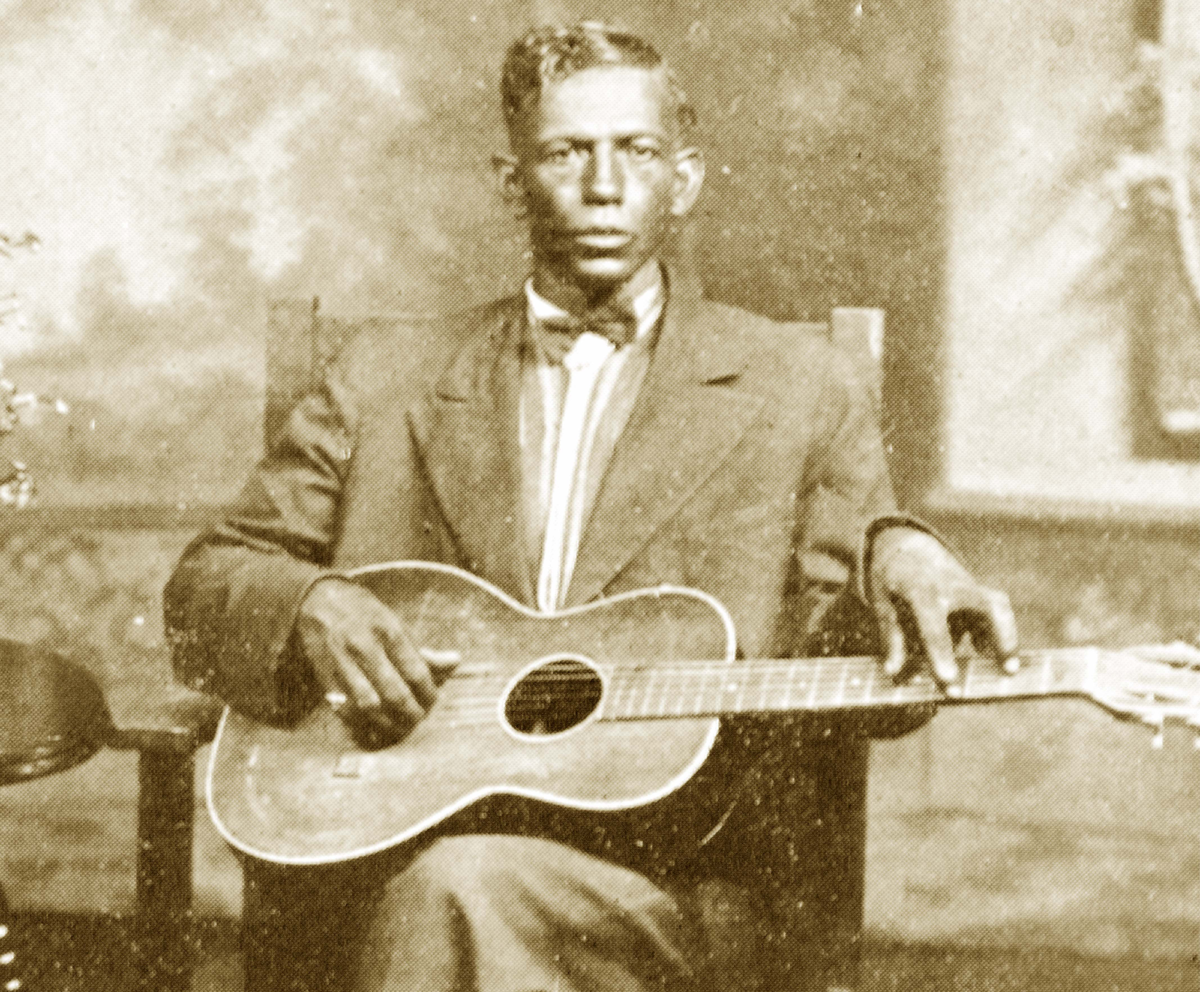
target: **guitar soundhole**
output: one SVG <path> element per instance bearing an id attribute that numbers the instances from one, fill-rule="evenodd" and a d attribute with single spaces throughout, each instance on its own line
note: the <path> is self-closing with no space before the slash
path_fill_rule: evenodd
<path id="1" fill-rule="evenodd" d="M 559 658 L 549 660 L 526 673 L 512 686 L 504 705 L 504 717 L 517 733 L 533 736 L 548 736 L 562 733 L 582 723 L 599 705 L 603 691 L 603 683 L 598 673 L 584 662 L 571 658 Z"/>

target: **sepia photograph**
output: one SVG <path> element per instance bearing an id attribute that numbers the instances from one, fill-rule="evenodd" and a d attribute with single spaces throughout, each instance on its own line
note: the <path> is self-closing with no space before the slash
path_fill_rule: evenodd
<path id="1" fill-rule="evenodd" d="M 1194 992 L 1200 988 L 1200 3 L 1183 0 L 247 0 L 0 0 L 0 992 Z"/>

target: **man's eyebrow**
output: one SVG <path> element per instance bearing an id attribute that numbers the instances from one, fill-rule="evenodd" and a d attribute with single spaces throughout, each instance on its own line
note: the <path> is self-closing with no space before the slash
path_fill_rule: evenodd
<path id="1" fill-rule="evenodd" d="M 607 137 L 617 141 L 624 141 L 644 139 L 648 138 L 660 141 L 668 141 L 671 135 L 664 129 L 631 128 L 627 131 L 618 131 L 601 135 L 591 133 L 584 131 L 564 130 L 559 133 L 552 133 L 538 140 L 537 144 L 544 145 L 565 141 L 593 142 Z"/>

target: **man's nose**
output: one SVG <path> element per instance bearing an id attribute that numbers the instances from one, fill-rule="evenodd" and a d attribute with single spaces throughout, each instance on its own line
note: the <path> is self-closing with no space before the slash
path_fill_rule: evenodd
<path id="1" fill-rule="evenodd" d="M 609 203 L 618 202 L 623 198 L 624 186 L 624 172 L 617 150 L 610 144 L 601 142 L 593 149 L 585 179 L 583 192 L 585 201 L 592 203 Z"/>

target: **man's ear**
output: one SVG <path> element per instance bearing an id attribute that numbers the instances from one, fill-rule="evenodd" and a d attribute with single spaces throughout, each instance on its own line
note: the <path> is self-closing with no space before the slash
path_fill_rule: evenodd
<path id="1" fill-rule="evenodd" d="M 520 174 L 520 163 L 518 157 L 510 154 L 497 153 L 492 156 L 492 166 L 499 193 L 506 204 L 516 207 L 523 207 L 526 193 Z"/>
<path id="2" fill-rule="evenodd" d="M 702 152 L 697 147 L 681 149 L 675 155 L 675 171 L 672 213 L 677 218 L 686 217 L 695 205 L 703 184 L 706 168 Z"/>

